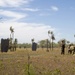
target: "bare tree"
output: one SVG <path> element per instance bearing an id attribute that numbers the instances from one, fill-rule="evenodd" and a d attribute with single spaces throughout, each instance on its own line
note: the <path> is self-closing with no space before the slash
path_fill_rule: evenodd
<path id="1" fill-rule="evenodd" d="M 52 46 L 52 51 L 53 49 L 53 40 L 55 40 L 55 38 L 53 32 L 49 30 L 48 33 L 48 35 L 50 39 L 50 51 Z"/>
<path id="2" fill-rule="evenodd" d="M 10 30 L 11 32 L 10 37 L 10 41 L 11 43 L 10 42 L 11 49 L 15 50 L 14 49 L 14 30 L 11 25 Z"/>
<path id="3" fill-rule="evenodd" d="M 10 29 L 11 33 L 10 35 L 10 39 L 11 37 L 13 41 L 14 37 L 14 30 L 11 25 Z"/>

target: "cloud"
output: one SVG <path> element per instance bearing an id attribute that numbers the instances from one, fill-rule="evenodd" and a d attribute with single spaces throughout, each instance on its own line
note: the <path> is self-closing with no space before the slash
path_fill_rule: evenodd
<path id="1" fill-rule="evenodd" d="M 36 9 L 30 8 L 26 8 L 22 9 L 22 10 L 34 12 L 39 11 L 39 9 L 35 8 Z"/>
<path id="2" fill-rule="evenodd" d="M 0 15 L 10 18 L 12 18 L 8 21 L 16 21 L 23 18 L 27 17 L 27 14 L 24 14 L 12 11 L 2 10 L 0 10 Z"/>
<path id="3" fill-rule="evenodd" d="M 53 14 L 47 13 L 41 13 L 38 15 L 43 16 L 51 16 Z"/>
<path id="4" fill-rule="evenodd" d="M 59 8 L 55 6 L 51 6 L 51 10 L 56 11 L 60 10 L 59 9 Z"/>
<path id="5" fill-rule="evenodd" d="M 31 1 L 34 1 L 32 0 L 0 0 L 0 6 L 5 7 L 18 7 L 22 5 L 23 4 L 27 4 Z"/>
<path id="6" fill-rule="evenodd" d="M 55 32 L 55 29 L 48 25 L 43 24 L 29 23 L 25 23 L 11 22 L 3 22 L 5 23 L 0 23 L 0 38 L 9 38 L 10 36 L 10 30 L 9 29 L 11 25 L 14 29 L 15 33 L 14 32 L 14 37 L 17 38 L 19 43 L 31 43 L 31 39 L 34 38 L 36 43 L 37 42 L 40 40 L 49 38 L 48 37 L 48 30 L 51 30 Z"/>

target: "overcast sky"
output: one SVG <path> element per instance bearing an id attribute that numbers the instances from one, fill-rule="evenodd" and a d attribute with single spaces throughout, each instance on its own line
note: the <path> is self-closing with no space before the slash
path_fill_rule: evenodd
<path id="1" fill-rule="evenodd" d="M 37 42 L 44 39 L 49 39 L 48 35 L 48 31 L 50 30 L 53 31 L 56 39 L 55 41 L 59 41 L 57 40 L 64 38 L 72 42 L 75 40 L 74 36 L 75 32 L 75 0 L 0 0 L 0 39 L 3 38 L 9 38 L 10 36 L 10 27 L 11 25 L 14 29 L 14 38 L 17 38 L 19 43 L 31 43 L 31 39 L 34 38 L 36 42 Z"/>

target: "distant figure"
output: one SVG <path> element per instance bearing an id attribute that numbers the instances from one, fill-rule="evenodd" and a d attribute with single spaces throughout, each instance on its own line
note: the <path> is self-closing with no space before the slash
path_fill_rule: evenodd
<path id="1" fill-rule="evenodd" d="M 74 47 L 73 54 L 75 54 L 75 45 Z"/>
<path id="2" fill-rule="evenodd" d="M 70 44 L 68 48 L 68 53 L 71 54 L 72 54 L 73 51 L 73 54 L 75 50 L 73 44 Z"/>
<path id="3" fill-rule="evenodd" d="M 61 54 L 65 54 L 65 43 L 63 39 L 61 47 Z"/>

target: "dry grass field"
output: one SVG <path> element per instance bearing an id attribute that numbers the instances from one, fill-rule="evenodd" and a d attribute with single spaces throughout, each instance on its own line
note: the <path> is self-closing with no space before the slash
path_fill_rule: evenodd
<path id="1" fill-rule="evenodd" d="M 22 48 L 20 49 L 18 49 L 14 52 L 7 51 L 9 52 L 5 53 L 1 53 L 0 51 L 0 75 L 71 75 L 75 75 L 75 55 L 72 55 L 71 53 L 71 55 L 67 53 L 67 49 L 65 55 L 61 55 L 60 53 L 60 49 L 54 49 L 52 52 L 52 50 L 48 52 L 46 52 L 46 49 L 42 50 L 43 49 L 37 49 L 37 51 L 32 51 L 31 49 L 27 49 L 27 50 Z M 28 53 L 29 55 L 29 60 L 28 57 Z M 29 65 L 29 69 L 28 71 L 28 67 Z M 29 70 L 29 74 L 28 73 Z"/>

